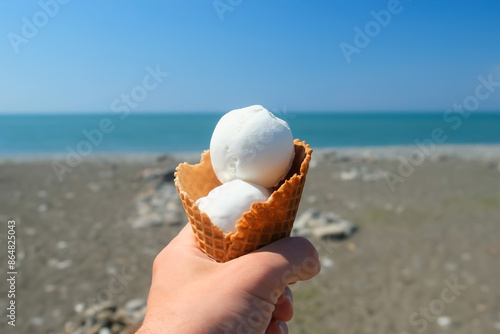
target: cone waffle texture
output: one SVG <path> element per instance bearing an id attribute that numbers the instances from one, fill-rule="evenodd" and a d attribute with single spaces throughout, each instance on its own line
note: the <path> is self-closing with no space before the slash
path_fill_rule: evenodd
<path id="1" fill-rule="evenodd" d="M 202 154 L 200 163 L 195 165 L 183 163 L 177 167 L 175 175 L 175 184 L 183 204 L 187 216 L 192 227 L 200 247 L 207 255 L 219 262 L 226 262 L 255 250 L 272 242 L 290 235 L 299 205 L 311 157 L 312 151 L 306 143 L 295 139 L 294 143 L 295 149 L 295 157 L 291 168 L 285 179 L 276 187 L 267 201 L 260 203 L 253 203 L 249 211 L 243 214 L 242 218 L 236 222 L 237 231 L 226 234 L 219 228 L 211 222 L 209 217 L 205 213 L 201 212 L 195 203 L 197 199 L 208 195 L 210 191 L 221 184 L 216 176 L 211 163 L 210 152 L 206 151 Z"/>

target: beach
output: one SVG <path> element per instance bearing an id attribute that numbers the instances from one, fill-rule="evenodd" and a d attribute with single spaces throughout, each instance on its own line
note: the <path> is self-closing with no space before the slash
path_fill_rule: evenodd
<path id="1" fill-rule="evenodd" d="M 315 150 L 298 214 L 311 210 L 324 213 L 332 212 L 356 227 L 355 232 L 339 237 L 310 237 L 320 255 L 323 270 L 315 279 L 293 285 L 295 315 L 289 326 L 291 333 L 500 333 L 500 265 L 500 145 L 452 145 L 423 148 L 414 146 L 388 147 L 336 148 Z M 61 178 L 54 170 L 54 162 L 64 162 L 65 156 L 5 156 L 0 159 L 0 220 L 3 226 L 0 236 L 2 246 L 1 261 L 6 264 L 7 221 L 16 220 L 16 333 L 80 333 L 89 316 L 97 319 L 85 329 L 85 333 L 98 333 L 103 323 L 116 324 L 113 330 L 125 332 L 133 321 L 139 319 L 148 294 L 153 260 L 187 222 L 172 182 L 172 172 L 180 161 L 197 162 L 201 153 L 165 153 L 161 154 L 120 154 L 87 156 Z M 7 286 L 2 284 L 0 294 L 0 328 L 7 328 Z M 124 320 L 109 313 L 104 320 L 97 320 L 98 305 L 106 305 L 123 313 Z"/>

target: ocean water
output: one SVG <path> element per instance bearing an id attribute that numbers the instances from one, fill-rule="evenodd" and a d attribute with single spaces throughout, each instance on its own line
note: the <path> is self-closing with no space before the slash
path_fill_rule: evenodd
<path id="1" fill-rule="evenodd" d="M 12 114 L 0 114 L 0 155 L 62 153 L 72 150 L 85 150 L 93 153 L 156 152 L 198 152 L 208 148 L 212 131 L 222 114 L 193 113 L 163 114 L 144 114 L 136 113 L 121 119 L 119 114 L 46 114 L 42 115 Z M 280 113 L 276 115 L 289 123 L 295 138 L 307 141 L 313 148 L 363 146 L 414 145 L 416 141 L 444 139 L 443 144 L 481 144 L 500 143 L 500 113 L 471 113 L 468 119 L 459 114 L 427 113 L 307 113 Z"/>

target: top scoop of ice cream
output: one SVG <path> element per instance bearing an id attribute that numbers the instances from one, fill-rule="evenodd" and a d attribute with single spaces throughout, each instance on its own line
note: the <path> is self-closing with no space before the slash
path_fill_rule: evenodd
<path id="1" fill-rule="evenodd" d="M 231 111 L 223 116 L 218 123 L 213 133 L 210 145 L 211 162 L 217 178 L 223 183 L 237 179 L 256 184 L 268 188 L 276 186 L 287 174 L 291 166 L 294 156 L 294 146 L 292 133 L 287 123 L 275 116 L 266 109 L 259 105 L 248 107 Z"/>

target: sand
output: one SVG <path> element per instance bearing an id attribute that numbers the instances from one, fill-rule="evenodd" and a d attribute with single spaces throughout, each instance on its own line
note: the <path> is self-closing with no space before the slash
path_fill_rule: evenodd
<path id="1" fill-rule="evenodd" d="M 500 146 L 452 146 L 440 148 L 420 161 L 414 147 L 316 150 L 298 214 L 310 208 L 337 213 L 357 226 L 359 231 L 347 239 L 312 240 L 320 252 L 323 268 L 318 278 L 293 285 L 295 316 L 289 326 L 293 333 L 500 333 L 500 157 L 500 156 Z M 17 253 L 16 328 L 7 325 L 7 284 L 0 285 L 0 333 L 70 333 L 76 326 L 75 320 L 78 312 L 104 299 L 119 306 L 133 299 L 147 297 L 151 275 L 151 266 L 156 255 L 182 227 L 182 223 L 136 228 L 133 223 L 138 214 L 137 197 L 152 181 L 136 176 L 147 168 L 173 169 L 182 160 L 197 160 L 198 154 L 166 155 L 159 160 L 157 155 L 112 155 L 87 158 L 60 182 L 52 169 L 53 157 L 4 157 L 0 159 L 0 234 L 2 271 L 6 271 L 7 220 L 16 219 Z"/>

